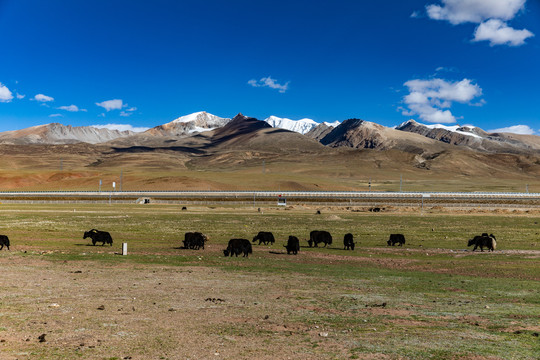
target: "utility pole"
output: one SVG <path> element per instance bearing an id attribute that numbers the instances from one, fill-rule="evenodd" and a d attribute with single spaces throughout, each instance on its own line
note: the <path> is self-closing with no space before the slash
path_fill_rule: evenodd
<path id="1" fill-rule="evenodd" d="M 263 160 L 262 167 L 262 172 L 264 175 L 265 171 L 265 160 Z"/>
<path id="2" fill-rule="evenodd" d="M 400 190 L 398 191 L 402 192 L 402 174 L 400 174 Z"/>
<path id="3" fill-rule="evenodd" d="M 122 192 L 123 175 L 123 169 L 121 169 L 120 179 L 119 184 L 119 191 Z"/>
<path id="4" fill-rule="evenodd" d="M 369 191 L 371 191 L 371 179 L 370 177 L 368 185 Z"/>
<path id="5" fill-rule="evenodd" d="M 63 160 L 61 157 L 60 162 L 60 171 L 63 171 Z"/>
<path id="6" fill-rule="evenodd" d="M 529 193 L 528 184 L 526 184 L 526 193 Z"/>
<path id="7" fill-rule="evenodd" d="M 102 179 L 100 179 L 99 182 L 99 193 L 101 193 L 102 181 Z"/>

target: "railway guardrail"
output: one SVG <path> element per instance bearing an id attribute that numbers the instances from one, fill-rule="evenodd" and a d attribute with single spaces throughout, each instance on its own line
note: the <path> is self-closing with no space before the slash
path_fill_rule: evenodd
<path id="1" fill-rule="evenodd" d="M 188 197 L 241 198 L 250 198 L 254 196 L 260 198 L 276 198 L 280 197 L 303 198 L 329 198 L 338 199 L 361 198 L 381 199 L 388 198 L 428 198 L 483 199 L 540 199 L 540 193 L 495 192 L 387 192 L 367 191 L 355 192 L 321 191 L 312 192 L 300 191 L 249 191 L 244 191 L 100 191 L 0 191 L 0 198 L 21 198 L 44 197 L 96 197 L 94 198 L 113 197 L 117 198 L 126 197 L 170 197 L 175 198 Z"/>

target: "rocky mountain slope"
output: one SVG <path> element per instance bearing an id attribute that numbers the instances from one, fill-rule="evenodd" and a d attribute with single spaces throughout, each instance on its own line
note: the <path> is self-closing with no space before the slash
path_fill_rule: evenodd
<path id="1" fill-rule="evenodd" d="M 327 123 L 320 123 L 315 127 L 305 134 L 307 136 L 318 141 L 319 141 L 331 132 L 335 127 L 330 125 Z"/>
<path id="2" fill-rule="evenodd" d="M 426 125 L 418 123 L 412 119 L 395 128 L 401 131 L 418 134 L 441 142 L 453 145 L 470 148 L 474 150 L 495 153 L 522 153 L 540 150 L 540 137 L 503 133 L 489 133 L 477 127 L 444 126 L 440 125 Z"/>
<path id="3" fill-rule="evenodd" d="M 359 119 L 350 119 L 345 121 L 331 131 L 319 141 L 324 145 L 334 147 L 348 147 L 352 148 L 384 150 L 392 149 L 396 149 L 409 152 L 421 153 L 427 150 L 439 149 L 445 146 L 434 140 L 418 134 L 409 133 L 403 132 L 374 123 Z"/>
<path id="4" fill-rule="evenodd" d="M 125 131 L 111 130 L 104 128 L 97 128 L 89 126 L 77 127 L 67 126 L 57 123 L 36 126 L 20 130 L 10 131 L 0 133 L 0 143 L 7 144 L 17 144 L 21 145 L 30 144 L 69 144 L 82 142 L 92 144 L 102 143 L 120 138 L 127 138 L 136 134 L 131 131 Z"/>

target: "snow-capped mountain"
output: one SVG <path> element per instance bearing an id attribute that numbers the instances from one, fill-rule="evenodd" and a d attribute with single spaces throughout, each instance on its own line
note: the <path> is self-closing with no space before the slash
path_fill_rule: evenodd
<path id="1" fill-rule="evenodd" d="M 146 131 L 144 134 L 149 135 L 181 136 L 189 135 L 194 133 L 198 133 L 215 129 L 223 126 L 230 122 L 231 118 L 222 118 L 212 114 L 202 111 L 183 116 L 180 117 L 166 124 L 160 125 Z"/>
<path id="2" fill-rule="evenodd" d="M 300 133 L 305 134 L 320 124 L 314 121 L 315 120 L 305 118 L 298 120 L 293 120 L 286 118 L 280 118 L 275 116 L 271 116 L 263 120 L 267 123 L 273 127 L 280 128 Z"/>
<path id="3" fill-rule="evenodd" d="M 131 131 L 126 131 L 112 130 L 105 128 L 98 128 L 91 126 L 72 127 L 71 125 L 66 126 L 59 123 L 52 123 L 41 125 L 19 130 L 4 132 L 0 133 L 0 142 L 6 144 L 66 144 L 83 142 L 92 144 L 96 144 L 105 142 L 134 135 L 135 133 Z"/>
<path id="4" fill-rule="evenodd" d="M 471 126 L 462 126 L 456 125 L 452 126 L 448 126 L 437 124 L 427 125 L 419 123 L 413 120 L 409 120 L 396 127 L 397 130 L 419 134 L 429 138 L 453 145 L 470 147 L 472 149 L 490 152 L 519 152 L 539 149 L 538 137 L 514 134 L 496 133 L 489 133 L 477 127 Z"/>

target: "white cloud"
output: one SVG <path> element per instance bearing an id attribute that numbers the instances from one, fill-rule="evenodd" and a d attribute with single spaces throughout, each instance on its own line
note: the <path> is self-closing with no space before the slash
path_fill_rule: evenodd
<path id="1" fill-rule="evenodd" d="M 517 30 L 507 25 L 507 21 L 511 20 L 521 11 L 525 8 L 526 0 L 441 0 L 442 4 L 435 4 L 427 5 L 426 9 L 428 17 L 435 20 L 445 20 L 454 25 L 471 22 L 480 24 L 475 30 L 473 42 L 484 41 L 490 41 L 490 46 L 501 45 L 519 46 L 524 44 L 527 38 L 535 35 L 527 29 Z"/>
<path id="2" fill-rule="evenodd" d="M 491 46 L 500 45 L 520 46 L 524 44 L 527 38 L 534 36 L 534 34 L 526 29 L 521 30 L 517 30 L 509 26 L 504 22 L 498 19 L 491 19 L 482 23 L 476 28 L 473 41 L 477 42 L 480 41 L 489 41 Z"/>
<path id="3" fill-rule="evenodd" d="M 1 83 L 0 84 L 0 102 L 10 102 L 13 98 L 13 96 L 10 90 L 5 86 Z"/>
<path id="4" fill-rule="evenodd" d="M 512 126 L 489 130 L 486 132 L 493 133 L 502 132 L 520 134 L 527 135 L 531 135 L 535 134 L 535 131 L 527 125 L 516 125 Z"/>
<path id="5" fill-rule="evenodd" d="M 106 111 L 115 110 L 119 110 L 128 105 L 122 103 L 124 102 L 120 99 L 112 99 L 114 100 L 110 100 L 104 101 L 100 103 L 96 103 L 97 106 L 103 107 Z"/>
<path id="6" fill-rule="evenodd" d="M 24 95 L 17 93 L 16 92 L 16 97 L 17 99 L 21 99 L 25 98 L 25 95 Z"/>
<path id="7" fill-rule="evenodd" d="M 510 20 L 514 18 L 518 11 L 523 10 L 526 0 L 442 0 L 442 6 L 433 4 L 426 6 L 427 13 L 430 18 L 436 20 L 446 20 L 455 25 L 468 22 L 476 23 L 480 23 L 488 19 L 495 18 L 505 20 Z"/>
<path id="8" fill-rule="evenodd" d="M 106 124 L 104 125 L 91 125 L 91 126 L 96 128 L 101 129 L 105 128 L 110 130 L 127 131 L 139 132 L 143 132 L 149 129 L 148 127 L 135 127 L 131 125 L 127 124 Z"/>
<path id="9" fill-rule="evenodd" d="M 268 77 L 264 77 L 259 80 L 252 79 L 248 81 L 248 84 L 254 87 L 268 87 L 273 89 L 277 89 L 280 93 L 284 93 L 288 90 L 288 86 L 290 82 L 286 82 L 285 84 L 280 84 L 274 79 L 272 79 L 269 75 Z"/>
<path id="10" fill-rule="evenodd" d="M 49 102 L 54 101 L 54 98 L 43 94 L 38 94 L 34 96 L 33 100 L 35 100 L 41 102 Z"/>
<path id="11" fill-rule="evenodd" d="M 478 106 L 482 103 L 482 99 L 476 104 L 471 103 L 472 100 L 482 95 L 482 90 L 478 85 L 473 83 L 468 79 L 452 82 L 437 78 L 425 80 L 423 79 L 416 79 L 408 81 L 404 84 L 409 89 L 409 94 L 403 97 L 403 102 L 407 105 L 407 109 L 401 108 L 402 114 L 406 116 L 418 115 L 422 120 L 433 123 L 452 123 L 456 122 L 456 118 L 449 109 L 453 102 L 458 102 Z"/>
<path id="12" fill-rule="evenodd" d="M 48 116 L 52 118 L 59 117 L 63 117 L 63 115 L 61 114 L 52 114 Z"/>
<path id="13" fill-rule="evenodd" d="M 132 108 L 128 108 L 124 111 L 121 111 L 120 116 L 127 117 L 132 116 L 130 115 L 134 114 L 132 113 L 138 109 L 135 107 L 130 107 Z"/>
<path id="14" fill-rule="evenodd" d="M 58 109 L 67 111 L 71 112 L 75 112 L 82 111 L 75 105 L 70 105 L 68 106 L 61 106 L 56 109 Z"/>

